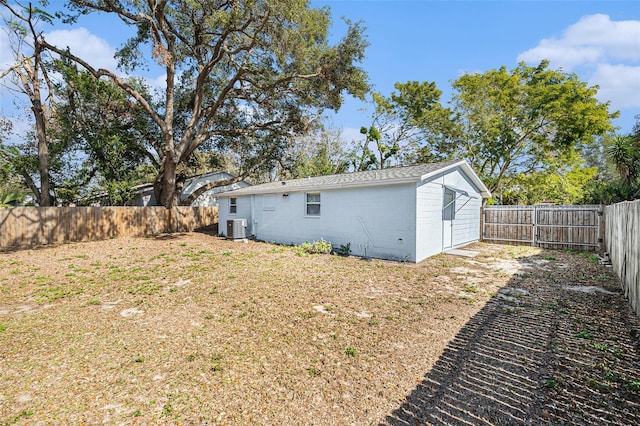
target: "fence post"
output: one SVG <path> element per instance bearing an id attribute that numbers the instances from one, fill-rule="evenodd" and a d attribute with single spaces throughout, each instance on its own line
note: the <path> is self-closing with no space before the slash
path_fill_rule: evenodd
<path id="1" fill-rule="evenodd" d="M 532 211 L 532 247 L 536 247 L 537 245 L 537 205 L 534 205 Z"/>
<path id="2" fill-rule="evenodd" d="M 481 206 L 480 211 L 480 241 L 484 241 L 485 233 L 484 225 L 485 221 L 485 207 L 483 206 Z"/>
<path id="3" fill-rule="evenodd" d="M 606 225 L 606 211 L 605 207 L 602 203 L 597 213 L 598 227 L 598 241 L 599 245 L 598 248 L 600 254 L 606 252 L 606 231 L 605 233 Z"/>

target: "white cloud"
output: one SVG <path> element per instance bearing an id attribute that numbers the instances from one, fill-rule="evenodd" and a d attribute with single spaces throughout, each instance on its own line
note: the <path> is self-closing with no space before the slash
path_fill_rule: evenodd
<path id="1" fill-rule="evenodd" d="M 105 40 L 92 34 L 86 29 L 81 27 L 73 30 L 56 30 L 45 34 L 45 39 L 50 43 L 62 49 L 69 48 L 71 53 L 83 59 L 94 68 L 102 68 L 114 71 L 117 65 L 117 61 L 114 57 L 115 49 L 108 44 Z"/>
<path id="2" fill-rule="evenodd" d="M 166 81 L 167 75 L 163 74 L 155 78 L 145 78 L 145 81 L 147 85 L 154 89 L 158 89 L 162 90 L 166 89 L 167 85 Z"/>
<path id="3" fill-rule="evenodd" d="M 635 62 L 640 61 L 640 21 L 636 20 L 622 21 L 611 21 L 608 15 L 601 14 L 583 16 L 578 22 L 570 26 L 565 30 L 560 38 L 548 38 L 541 40 L 537 46 L 518 55 L 518 61 L 533 62 L 538 62 L 544 59 L 550 60 L 554 67 L 561 67 L 566 71 L 575 67 L 606 62 Z"/>
<path id="4" fill-rule="evenodd" d="M 613 109 L 636 108 L 640 108 L 640 66 L 601 64 L 596 68 L 589 81 L 590 85 L 599 85 L 600 87 L 597 96 L 599 100 L 603 102 L 611 100 Z"/>
<path id="5" fill-rule="evenodd" d="M 517 60 L 536 64 L 545 59 L 549 59 L 551 68 L 561 68 L 566 72 L 575 71 L 583 81 L 588 81 L 589 85 L 596 85 L 600 87 L 597 97 L 601 102 L 611 102 L 611 111 L 629 108 L 640 108 L 640 36 L 640 20 L 612 21 L 609 16 L 602 14 L 583 16 L 578 22 L 567 27 L 559 38 L 546 38 L 541 40 L 537 46 L 518 55 Z"/>

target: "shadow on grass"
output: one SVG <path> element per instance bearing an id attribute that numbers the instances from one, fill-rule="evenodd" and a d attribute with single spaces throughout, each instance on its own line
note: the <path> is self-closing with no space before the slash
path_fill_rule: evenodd
<path id="1" fill-rule="evenodd" d="M 397 425 L 428 424 L 433 425 L 596 424 L 640 425 L 640 344 L 638 340 L 639 323 L 621 293 L 615 277 L 604 267 L 575 254 L 553 252 L 558 258 L 558 262 L 540 263 L 540 257 L 519 259 L 525 273 L 518 274 L 472 318 L 449 344 L 432 369 L 401 405 L 386 418 L 384 424 Z M 583 291 L 567 289 L 579 286 Z"/>

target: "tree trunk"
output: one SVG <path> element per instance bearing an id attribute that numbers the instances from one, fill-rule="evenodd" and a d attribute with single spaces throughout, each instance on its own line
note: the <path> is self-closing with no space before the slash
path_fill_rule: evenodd
<path id="1" fill-rule="evenodd" d="M 190 206 L 198 197 L 211 189 L 218 187 L 229 185 L 243 180 L 247 176 L 244 174 L 233 178 L 217 181 L 207 183 L 193 191 L 190 195 L 183 199 L 180 203 L 180 205 L 185 206 Z"/>
<path id="2" fill-rule="evenodd" d="M 157 204 L 167 208 L 171 208 L 177 205 L 176 176 L 177 164 L 170 155 L 166 155 L 163 160 L 162 164 L 154 183 L 154 191 Z"/>
<path id="3" fill-rule="evenodd" d="M 37 61 L 32 68 L 25 64 L 25 69 L 26 73 L 20 74 L 26 91 L 30 94 L 31 102 L 35 120 L 35 129 L 37 144 L 40 183 L 40 198 L 39 202 L 40 206 L 51 206 L 50 185 L 50 178 L 48 164 L 49 155 L 48 152 L 48 145 L 46 127 L 46 114 L 41 99 Z M 29 91 L 29 83 L 33 85 Z"/>
<path id="4" fill-rule="evenodd" d="M 38 156 L 40 180 L 40 198 L 39 202 L 40 206 L 51 206 L 50 185 L 50 178 L 48 166 L 48 149 L 45 125 L 42 109 L 37 110 L 37 107 L 34 107 L 36 122 L 36 132 L 38 144 Z"/>

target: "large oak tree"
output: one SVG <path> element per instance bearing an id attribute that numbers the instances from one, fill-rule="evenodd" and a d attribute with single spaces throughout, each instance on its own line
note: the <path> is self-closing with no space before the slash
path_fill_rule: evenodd
<path id="1" fill-rule="evenodd" d="M 44 41 L 46 48 L 77 63 L 97 78 L 108 78 L 123 89 L 142 109 L 158 128 L 159 139 L 150 141 L 162 162 L 155 183 L 156 199 L 168 208 L 177 203 L 176 175 L 180 166 L 186 163 L 201 146 L 242 155 L 248 168 L 278 156 L 292 135 L 306 130 L 310 121 L 326 108 L 339 109 L 345 92 L 362 98 L 368 89 L 365 72 L 356 65 L 363 59 L 366 42 L 360 25 L 347 22 L 347 34 L 333 47 L 328 40 L 330 14 L 328 8 L 314 9 L 304 0 L 73 0 L 71 10 L 77 13 L 101 12 L 116 16 L 136 31 L 117 53 L 122 70 L 133 71 L 147 60 L 154 60 L 166 72 L 166 84 L 161 100 L 153 99 L 132 85 L 115 70 L 98 69 L 63 46 L 55 46 Z M 152 58 L 144 56 L 145 46 L 150 48 Z"/>

